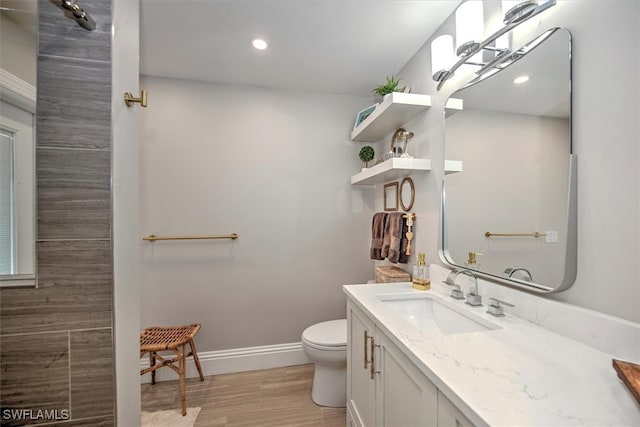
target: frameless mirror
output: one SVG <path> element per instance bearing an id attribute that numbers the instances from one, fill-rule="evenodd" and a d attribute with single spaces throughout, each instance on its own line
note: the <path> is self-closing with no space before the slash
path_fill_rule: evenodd
<path id="1" fill-rule="evenodd" d="M 571 149 L 571 37 L 566 29 L 553 29 L 516 51 L 509 65 L 495 69 L 493 74 L 478 78 L 450 96 L 463 101 L 463 110 L 445 118 L 445 159 L 462 160 L 463 168 L 461 172 L 446 175 L 443 189 L 440 257 L 449 266 L 471 268 L 483 277 L 540 292 L 551 292 L 566 289 L 576 280 L 576 161 Z M 467 265 L 468 252 L 480 253 L 476 264 Z"/>
<path id="2" fill-rule="evenodd" d="M 36 0 L 0 0 L 0 203 L 0 286 L 32 286 L 35 282 L 35 111 L 37 39 L 37 12 Z"/>

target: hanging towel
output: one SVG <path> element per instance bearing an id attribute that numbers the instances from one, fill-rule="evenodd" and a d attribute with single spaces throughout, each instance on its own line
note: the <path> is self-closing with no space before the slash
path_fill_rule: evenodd
<path id="1" fill-rule="evenodd" d="M 397 263 L 399 259 L 400 249 L 401 235 L 403 227 L 403 212 L 393 212 L 388 214 L 385 226 L 384 237 L 382 251 L 382 256 L 388 257 L 389 261 L 393 263 Z"/>
<path id="2" fill-rule="evenodd" d="M 398 262 L 399 263 L 407 264 L 409 260 L 409 255 L 406 254 L 409 241 L 406 236 L 408 231 L 407 218 L 403 217 L 402 220 L 402 228 L 400 246 L 400 252 Z"/>
<path id="3" fill-rule="evenodd" d="M 370 252 L 370 258 L 376 260 L 383 260 L 384 256 L 381 255 L 383 244 L 385 225 L 387 214 L 386 212 L 379 212 L 374 214 L 372 221 L 372 242 Z"/>

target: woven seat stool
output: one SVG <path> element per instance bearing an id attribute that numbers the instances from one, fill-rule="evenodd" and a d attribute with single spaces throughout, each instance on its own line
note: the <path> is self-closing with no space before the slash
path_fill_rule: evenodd
<path id="1" fill-rule="evenodd" d="M 145 329 L 140 335 L 140 357 L 149 352 L 150 367 L 140 370 L 141 375 L 151 372 L 152 384 L 155 384 L 155 371 L 160 368 L 165 366 L 169 367 L 179 374 L 179 378 L 181 395 L 182 415 L 186 415 L 186 395 L 185 372 L 185 361 L 187 357 L 192 356 L 200 376 L 201 381 L 204 381 L 204 377 L 194 344 L 193 339 L 201 327 L 198 323 L 188 325 L 164 327 L 150 327 Z M 166 356 L 162 356 L 157 352 L 172 352 L 176 355 Z M 189 344 L 190 350 L 188 353 L 185 345 Z"/>

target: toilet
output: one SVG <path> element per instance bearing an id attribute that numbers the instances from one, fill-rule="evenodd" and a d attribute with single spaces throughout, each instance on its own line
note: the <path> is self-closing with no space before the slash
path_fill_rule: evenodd
<path id="1" fill-rule="evenodd" d="M 312 389 L 312 400 L 320 406 L 335 407 L 346 407 L 346 380 L 347 346 L 347 319 L 340 319 L 315 324 L 305 329 L 302 334 L 302 346 L 305 353 L 315 363 L 315 371 Z"/>

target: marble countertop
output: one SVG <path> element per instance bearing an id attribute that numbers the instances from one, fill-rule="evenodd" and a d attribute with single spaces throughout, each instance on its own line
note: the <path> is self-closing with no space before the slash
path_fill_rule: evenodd
<path id="1" fill-rule="evenodd" d="M 450 287 L 432 282 L 432 290 L 424 292 L 412 289 L 410 282 L 393 284 L 345 285 L 344 290 L 351 302 L 371 316 L 378 326 L 454 404 L 477 426 L 640 426 L 640 406 L 626 387 L 618 378 L 612 364 L 612 355 L 509 314 L 509 307 L 505 307 L 506 317 L 496 317 L 486 313 L 486 304 L 482 307 L 472 307 L 449 297 Z M 423 332 L 393 311 L 380 300 L 379 294 L 426 294 L 466 310 L 500 327 L 494 330 L 448 335 L 430 335 Z"/>

